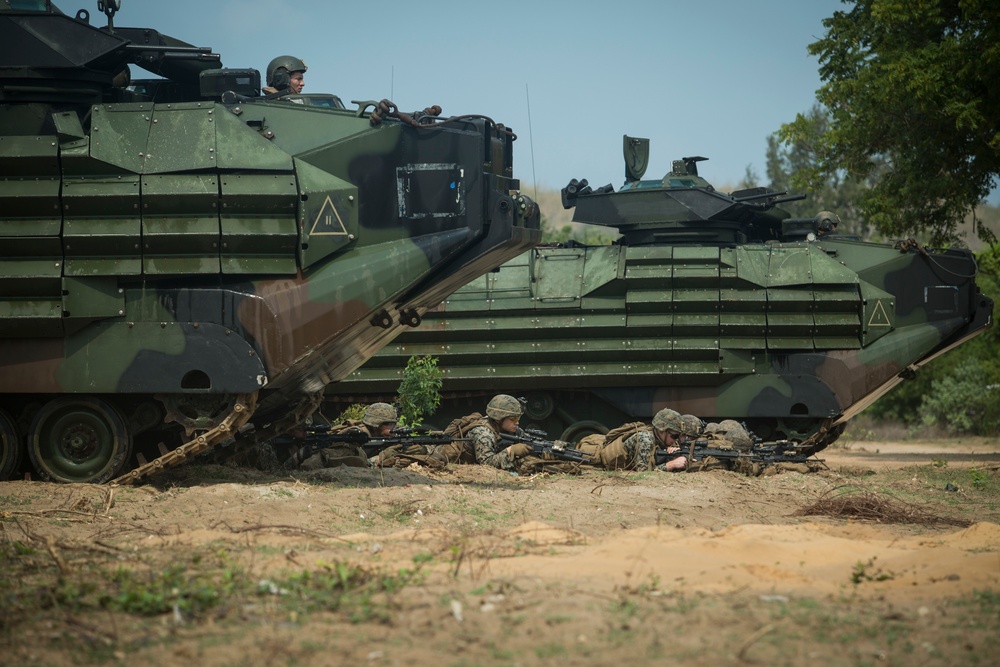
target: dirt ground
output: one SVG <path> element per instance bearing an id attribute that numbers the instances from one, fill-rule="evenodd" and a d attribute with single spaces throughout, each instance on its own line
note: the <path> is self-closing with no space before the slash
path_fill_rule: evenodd
<path id="1" fill-rule="evenodd" d="M 287 475 L 208 464 L 181 467 L 138 487 L 59 485 L 28 481 L 0 482 L 3 573 L 0 577 L 0 654 L 9 665 L 127 664 L 184 665 L 603 665 L 624 663 L 801 665 L 995 665 L 1000 641 L 1000 442 L 856 443 L 823 452 L 826 468 L 814 473 L 785 470 L 752 478 L 728 471 L 669 474 L 587 471 L 580 475 L 517 476 L 481 466 L 374 470 L 339 468 Z M 912 513 L 901 523 L 848 515 L 803 515 L 800 510 L 819 501 L 860 492 Z"/>

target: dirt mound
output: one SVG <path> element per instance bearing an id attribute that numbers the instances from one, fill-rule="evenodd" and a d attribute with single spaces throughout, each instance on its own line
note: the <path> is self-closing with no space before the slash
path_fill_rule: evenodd
<path id="1" fill-rule="evenodd" d="M 3 635 L 0 648 L 14 665 L 139 660 L 156 664 L 481 664 L 606 664 L 622 660 L 665 660 L 697 666 L 730 662 L 855 664 L 884 660 L 940 665 L 975 663 L 970 657 L 995 655 L 1000 643 L 1000 485 L 995 467 L 924 461 L 922 466 L 873 466 L 868 458 L 841 450 L 834 468 L 818 473 L 785 472 L 756 478 L 723 471 L 686 474 L 586 472 L 578 477 L 544 474 L 526 477 L 478 466 L 453 466 L 444 470 L 335 468 L 290 475 L 206 465 L 182 467 L 140 488 L 0 482 L 4 560 L 0 586 Z M 823 498 L 876 497 L 968 524 L 967 528 L 915 522 L 885 523 L 832 514 L 795 515 Z"/>

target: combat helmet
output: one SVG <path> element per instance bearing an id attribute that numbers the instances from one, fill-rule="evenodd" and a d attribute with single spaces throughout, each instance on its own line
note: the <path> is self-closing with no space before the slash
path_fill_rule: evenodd
<path id="1" fill-rule="evenodd" d="M 500 421 L 506 417 L 519 418 L 523 413 L 521 403 L 515 398 L 506 394 L 501 394 L 493 397 L 488 404 L 486 409 L 487 415 L 491 420 Z"/>
<path id="2" fill-rule="evenodd" d="M 685 428 L 682 432 L 683 435 L 692 438 L 697 438 L 702 433 L 703 423 L 700 418 L 692 414 L 686 414 L 681 416 L 682 423 L 684 424 Z"/>
<path id="3" fill-rule="evenodd" d="M 676 411 L 668 408 L 665 408 L 656 413 L 652 421 L 653 428 L 660 431 L 670 431 L 678 433 L 685 433 L 685 427 L 680 414 Z"/>
<path id="4" fill-rule="evenodd" d="M 268 65 L 266 71 L 266 78 L 267 86 L 280 90 L 288 88 L 290 84 L 290 74 L 297 71 L 306 72 L 308 68 L 302 60 L 293 56 L 285 55 L 274 58 Z"/>
<path id="5" fill-rule="evenodd" d="M 719 423 L 717 432 L 722 435 L 731 442 L 736 449 L 741 450 L 749 450 L 752 444 L 752 440 L 746 429 L 736 420 L 726 419 Z"/>
<path id="6" fill-rule="evenodd" d="M 366 425 L 373 428 L 377 428 L 385 423 L 396 423 L 398 419 L 395 408 L 391 405 L 382 402 L 370 404 L 366 409 L 362 421 Z"/>

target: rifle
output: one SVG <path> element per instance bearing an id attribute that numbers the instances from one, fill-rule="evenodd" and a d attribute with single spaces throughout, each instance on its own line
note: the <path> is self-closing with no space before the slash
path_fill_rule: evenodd
<path id="1" fill-rule="evenodd" d="M 590 459 L 581 451 L 571 447 L 567 447 L 568 443 L 561 441 L 550 441 L 546 439 L 547 433 L 536 429 L 526 429 L 517 435 L 503 433 L 499 434 L 503 442 L 512 444 L 523 443 L 529 446 L 534 454 L 542 458 L 557 459 L 589 463 Z"/>
<path id="2" fill-rule="evenodd" d="M 768 442 L 760 442 L 757 438 L 749 450 L 741 450 L 712 446 L 713 441 L 702 439 L 693 441 L 673 452 L 668 452 L 659 448 L 654 452 L 655 464 L 659 465 L 684 455 L 691 462 L 697 462 L 709 457 L 729 461 L 745 461 L 751 463 L 758 463 L 767 466 L 782 462 L 795 463 L 807 463 L 811 457 L 797 448 L 798 443 L 787 440 Z M 810 459 L 816 462 L 822 462 L 822 459 Z"/>
<path id="3" fill-rule="evenodd" d="M 282 465 L 288 470 L 294 469 L 318 451 L 333 445 L 352 445 L 361 449 L 367 459 L 394 445 L 437 445 L 448 444 L 456 440 L 468 440 L 461 438 L 453 438 L 444 432 L 427 429 L 398 427 L 392 430 L 388 437 L 371 438 L 366 431 L 354 428 L 338 433 L 331 433 L 329 425 L 316 425 L 306 429 L 306 436 L 302 441 L 302 446 Z"/>

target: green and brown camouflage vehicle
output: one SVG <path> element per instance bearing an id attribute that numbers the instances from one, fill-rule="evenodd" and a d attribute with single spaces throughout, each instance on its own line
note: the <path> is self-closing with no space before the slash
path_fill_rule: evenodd
<path id="1" fill-rule="evenodd" d="M 109 20 L 106 28 L 91 26 L 86 9 L 66 16 L 47 0 L 0 2 L 0 231 L 0 478 L 31 471 L 47 480 L 92 482 L 133 480 L 227 442 L 265 439 L 296 426 L 318 406 L 325 386 L 346 376 L 457 288 L 539 242 L 538 208 L 518 191 L 512 172 L 512 132 L 484 116 L 440 117 L 437 107 L 407 115 L 388 102 L 360 102 L 350 111 L 331 96 L 294 101 L 260 94 L 260 73 L 253 69 L 223 69 L 219 55 L 150 29 L 114 26 L 118 0 L 98 4 Z M 136 66 L 161 78 L 132 79 Z"/>
<path id="2" fill-rule="evenodd" d="M 640 180 L 648 157 L 648 141 L 625 137 L 627 182 L 616 192 L 574 180 L 562 191 L 565 208 L 575 207 L 574 221 L 607 226 L 622 235 L 612 246 L 591 247 L 572 244 L 534 248 L 463 287 L 425 317 L 422 327 L 409 331 L 342 382 L 327 388 L 330 413 L 353 401 L 391 400 L 410 355 L 434 355 L 443 374 L 442 405 L 430 420 L 440 426 L 457 416 L 481 410 L 491 395 L 500 392 L 527 398 L 522 427 L 540 428 L 565 441 L 635 420 L 647 420 L 664 406 L 714 421 L 730 417 L 744 422 L 761 438 L 799 440 L 802 452 L 817 451 L 839 436 L 845 422 L 931 359 L 983 331 L 991 324 L 992 304 L 976 287 L 977 264 L 969 250 L 930 250 L 911 240 L 889 245 L 866 242 L 838 233 L 836 216 L 825 211 L 814 218 L 793 219 L 777 205 L 794 198 L 761 187 L 727 194 L 715 190 L 696 170 L 700 157 L 683 158 L 663 179 Z"/>

